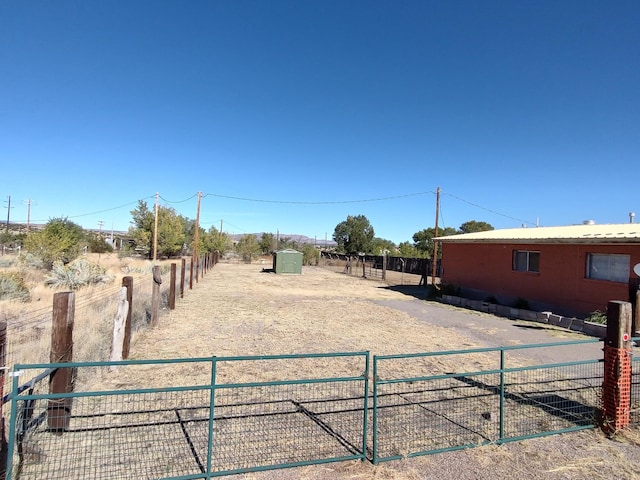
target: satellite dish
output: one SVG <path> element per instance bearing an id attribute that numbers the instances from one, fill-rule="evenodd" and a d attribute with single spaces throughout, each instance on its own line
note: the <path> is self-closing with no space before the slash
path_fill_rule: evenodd
<path id="1" fill-rule="evenodd" d="M 640 262 L 633 267 L 634 274 L 635 272 L 640 278 Z"/>

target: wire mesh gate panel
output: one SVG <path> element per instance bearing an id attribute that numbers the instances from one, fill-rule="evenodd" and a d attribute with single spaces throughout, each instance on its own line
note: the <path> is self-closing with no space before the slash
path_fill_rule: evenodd
<path id="1" fill-rule="evenodd" d="M 219 474 L 341 460 L 366 459 L 366 417 L 368 397 L 368 353 L 344 356 L 312 355 L 304 357 L 264 357 L 258 361 L 249 357 L 222 358 L 217 361 L 219 377 L 236 378 L 259 377 L 267 379 L 261 382 L 219 383 L 216 388 L 215 406 L 216 416 L 214 436 L 216 443 L 213 453 L 215 465 L 220 465 Z M 285 362 L 288 378 L 275 381 L 271 379 L 282 370 L 276 364 Z M 320 378 L 316 375 L 329 370 L 340 376 Z"/>
<path id="2" fill-rule="evenodd" d="M 9 437 L 10 459 L 7 478 L 16 479 L 186 479 L 207 478 L 234 473 L 344 460 L 366 458 L 366 430 L 368 353 L 315 355 L 134 361 L 50 365 L 55 368 L 73 368 L 81 376 L 83 369 L 91 369 L 101 381 L 87 382 L 70 394 L 48 394 L 44 382 L 13 397 Z M 23 377 L 41 365 L 20 366 Z M 106 374 L 104 370 L 117 365 L 118 371 Z M 223 372 L 216 383 L 216 370 Z M 252 377 L 253 382 L 236 380 Z"/>
<path id="3" fill-rule="evenodd" d="M 403 355 L 375 356 L 373 365 L 374 385 L 372 425 L 373 433 L 373 463 L 481 445 L 492 442 L 499 443 L 593 427 L 596 420 L 596 410 L 600 405 L 600 391 L 603 373 L 602 362 L 598 359 L 575 362 L 507 368 L 505 356 L 526 348 L 553 348 L 597 342 L 597 340 L 586 341 Z M 469 365 L 488 368 L 484 370 L 463 372 Z"/>

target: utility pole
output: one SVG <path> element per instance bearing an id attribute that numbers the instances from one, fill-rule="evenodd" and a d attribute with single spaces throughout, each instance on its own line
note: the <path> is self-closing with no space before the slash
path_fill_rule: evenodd
<path id="1" fill-rule="evenodd" d="M 155 262 L 157 258 L 157 249 L 158 227 L 158 201 L 159 195 L 156 191 L 155 200 L 155 214 L 154 229 L 153 252 L 153 261 Z"/>
<path id="2" fill-rule="evenodd" d="M 435 235 L 433 241 L 432 271 L 432 285 L 435 286 L 435 282 L 437 270 L 437 253 L 438 249 L 436 240 L 435 240 L 438 236 L 438 222 L 439 216 L 440 194 L 440 187 L 437 187 L 436 194 L 436 207 L 435 230 Z"/>
<path id="3" fill-rule="evenodd" d="M 101 237 L 102 229 L 102 228 L 105 222 L 101 220 L 98 221 L 99 229 L 99 234 Z"/>
<path id="4" fill-rule="evenodd" d="M 197 249 L 199 229 L 199 223 L 200 209 L 202 192 L 198 192 L 197 213 L 196 211 L 195 229 L 194 238 L 193 257 L 197 260 L 197 253 L 198 255 Z M 196 279 L 197 277 L 197 263 L 196 265 Z"/>
<path id="5" fill-rule="evenodd" d="M 28 235 L 30 228 L 30 213 L 31 205 L 36 203 L 31 199 L 27 199 L 25 202 L 27 205 L 27 221 L 26 232 Z"/>
<path id="6" fill-rule="evenodd" d="M 223 219 L 221 219 L 220 222 L 220 232 L 219 230 L 220 236 L 222 236 L 223 230 Z"/>
<path id="7" fill-rule="evenodd" d="M 6 227 L 6 231 L 8 234 L 9 228 L 10 219 L 11 201 L 11 197 L 9 194 L 8 199 L 5 203 L 7 203 L 8 204 L 6 208 L 7 208 L 7 216 Z"/>

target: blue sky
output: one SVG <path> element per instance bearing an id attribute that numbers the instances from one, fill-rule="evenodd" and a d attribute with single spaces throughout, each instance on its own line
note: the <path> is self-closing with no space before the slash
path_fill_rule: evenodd
<path id="1" fill-rule="evenodd" d="M 4 1 L 0 6 L 0 198 L 0 221 L 6 221 L 9 195 L 11 221 L 27 221 L 27 200 L 32 199 L 31 222 L 64 216 L 88 228 L 127 230 L 136 201 L 143 198 L 152 206 L 157 191 L 163 204 L 190 218 L 196 218 L 196 192 L 202 192 L 201 225 L 220 227 L 229 233 L 276 232 L 330 238 L 336 225 L 350 215 L 366 214 L 378 236 L 398 243 L 435 224 L 435 190 L 442 188 L 440 226 L 458 227 L 468 220 L 486 221 L 498 228 L 574 224 L 590 218 L 599 223 L 626 223 L 632 210 L 640 215 L 638 160 L 640 149 L 640 3 L 636 1 L 309 1 L 36 1 Z"/>

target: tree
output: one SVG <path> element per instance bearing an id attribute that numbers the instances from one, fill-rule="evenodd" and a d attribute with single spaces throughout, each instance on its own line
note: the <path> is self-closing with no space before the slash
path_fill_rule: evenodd
<path id="1" fill-rule="evenodd" d="M 303 253 L 303 265 L 318 265 L 318 261 L 320 256 L 319 250 L 313 245 L 308 243 L 304 243 L 297 248 Z"/>
<path id="2" fill-rule="evenodd" d="M 474 220 L 470 220 L 462 224 L 459 229 L 460 233 L 469 233 L 487 231 L 494 230 L 494 227 L 490 224 L 486 222 L 481 221 L 479 222 Z"/>
<path id="3" fill-rule="evenodd" d="M 151 256 L 153 247 L 154 214 L 148 209 L 147 204 L 144 200 L 139 200 L 138 205 L 135 209 L 130 212 L 132 216 L 132 225 L 129 230 L 129 233 L 133 240 L 136 250 L 144 252 Z"/>
<path id="4" fill-rule="evenodd" d="M 240 239 L 236 245 L 236 250 L 242 257 L 245 262 L 251 262 L 253 256 L 259 254 L 260 250 L 257 239 L 256 235 L 243 235 Z"/>
<path id="5" fill-rule="evenodd" d="M 427 228 L 413 234 L 414 245 L 420 254 L 421 257 L 430 258 L 433 251 L 433 239 L 435 236 L 435 228 Z M 449 227 L 438 229 L 438 235 L 439 237 L 458 234 L 456 229 Z"/>
<path id="6" fill-rule="evenodd" d="M 185 231 L 187 219 L 177 214 L 174 209 L 162 206 L 158 208 L 157 254 L 161 256 L 171 256 L 176 254 L 181 251 L 186 240 Z M 133 220 L 133 225 L 129 231 L 136 245 L 136 250 L 147 252 L 150 259 L 152 257 L 155 222 L 154 214 L 149 209 L 145 201 L 140 200 L 136 209 L 131 212 Z"/>
<path id="7" fill-rule="evenodd" d="M 274 235 L 271 233 L 263 233 L 261 238 L 259 242 L 260 249 L 262 254 L 268 254 L 274 249 L 275 239 Z"/>
<path id="8" fill-rule="evenodd" d="M 414 245 L 407 241 L 401 242 L 398 246 L 398 251 L 400 256 L 410 258 L 417 258 L 421 257 L 420 253 Z"/>
<path id="9" fill-rule="evenodd" d="M 180 252 L 183 248 L 185 242 L 184 223 L 183 217 L 177 215 L 174 209 L 163 207 L 159 207 L 158 212 L 158 219 L 157 252 L 158 256 L 163 256 L 170 257 Z"/>
<path id="10" fill-rule="evenodd" d="M 225 233 L 220 233 L 213 225 L 209 230 L 201 236 L 203 245 L 204 251 L 211 252 L 217 251 L 223 254 L 233 249 L 233 242 L 229 236 Z"/>
<path id="11" fill-rule="evenodd" d="M 371 253 L 377 255 L 392 254 L 396 252 L 397 248 L 394 242 L 380 238 L 376 237 L 372 240 L 372 244 Z"/>
<path id="12" fill-rule="evenodd" d="M 349 215 L 346 220 L 340 223 L 336 226 L 333 234 L 333 238 L 338 245 L 338 249 L 348 254 L 370 253 L 374 236 L 374 230 L 366 216 L 362 215 L 353 216 Z"/>
<path id="13" fill-rule="evenodd" d="M 65 218 L 54 218 L 49 220 L 42 231 L 35 232 L 25 238 L 25 248 L 33 255 L 41 259 L 46 268 L 51 269 L 55 261 L 60 261 L 65 265 L 79 256 L 84 238 L 84 231 L 82 227 Z"/>

